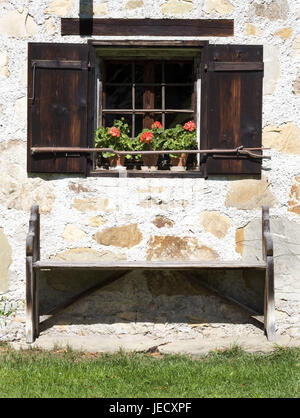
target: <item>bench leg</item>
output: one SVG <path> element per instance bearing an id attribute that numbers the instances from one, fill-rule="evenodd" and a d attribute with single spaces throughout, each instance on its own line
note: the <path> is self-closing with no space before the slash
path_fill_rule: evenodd
<path id="1" fill-rule="evenodd" d="M 267 266 L 265 280 L 265 285 L 264 308 L 264 329 L 267 337 L 269 341 L 275 341 L 275 315 L 274 280 L 274 264 L 272 256 L 267 256 Z"/>
<path id="2" fill-rule="evenodd" d="M 39 332 L 38 327 L 39 329 L 38 299 L 37 282 L 36 274 L 33 267 L 32 257 L 26 257 L 26 343 L 33 343 Z"/>

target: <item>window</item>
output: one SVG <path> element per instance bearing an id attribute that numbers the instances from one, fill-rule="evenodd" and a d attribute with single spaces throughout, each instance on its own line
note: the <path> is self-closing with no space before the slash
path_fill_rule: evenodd
<path id="1" fill-rule="evenodd" d="M 156 121 L 160 122 L 163 129 L 173 128 L 178 124 L 182 125 L 191 120 L 197 121 L 197 74 L 199 74 L 200 60 L 200 50 L 189 50 L 189 56 L 182 56 L 182 50 L 171 50 L 166 49 L 162 52 L 158 49 L 136 51 L 122 50 L 123 59 L 112 57 L 106 58 L 107 51 L 97 50 L 98 57 L 96 67 L 97 81 L 97 126 L 110 127 L 114 125 L 114 121 L 123 118 L 124 122 L 128 124 L 130 130 L 129 134 L 133 140 L 143 129 L 151 129 L 152 124 Z M 108 161 L 99 153 L 94 155 L 94 170 L 108 169 Z M 166 169 L 170 168 L 168 153 L 159 158 L 158 169 Z M 127 160 L 127 168 L 139 167 L 139 164 L 133 165 Z M 195 154 L 193 158 L 188 161 L 195 160 Z"/>
<path id="2" fill-rule="evenodd" d="M 130 127 L 130 134 L 133 139 L 142 128 L 149 128 L 154 120 L 158 120 L 166 128 L 193 119 L 197 126 L 197 136 L 198 146 L 202 153 L 192 174 L 186 171 L 185 175 L 200 176 L 211 174 L 260 174 L 261 160 L 229 151 L 241 146 L 250 147 L 259 153 L 261 145 L 263 50 L 261 46 L 251 45 L 211 45 L 203 41 L 128 41 L 127 47 L 122 40 L 119 46 L 117 41 L 92 41 L 87 44 L 66 44 L 29 43 L 28 54 L 28 172 L 73 173 L 88 175 L 118 175 L 95 169 L 94 154 L 88 151 L 94 147 L 94 132 L 98 125 L 110 126 L 115 118 L 124 117 Z M 209 152 L 216 149 L 221 151 L 217 153 Z"/>

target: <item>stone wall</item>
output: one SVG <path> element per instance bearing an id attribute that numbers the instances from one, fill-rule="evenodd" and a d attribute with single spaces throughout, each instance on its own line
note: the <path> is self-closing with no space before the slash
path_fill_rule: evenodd
<path id="1" fill-rule="evenodd" d="M 28 41 L 65 42 L 86 42 L 81 37 L 60 37 L 60 18 L 84 15 L 89 11 L 89 3 L 72 0 L 0 0 L 0 276 L 0 291 L 18 310 L 11 327 L 1 328 L 1 339 L 23 339 L 24 323 L 25 274 L 24 254 L 30 206 L 34 203 L 40 204 L 42 258 L 109 260 L 227 259 L 254 258 L 261 257 L 260 228 L 261 204 L 268 204 L 271 209 L 271 227 L 275 237 L 276 301 L 278 333 L 299 337 L 300 301 L 300 112 L 299 66 L 300 60 L 300 2 L 289 0 L 199 0 L 131 0 L 93 1 L 94 17 L 155 18 L 233 18 L 235 22 L 235 36 L 228 38 L 210 38 L 210 43 L 263 44 L 265 68 L 263 106 L 263 145 L 273 148 L 267 152 L 273 159 L 263 162 L 263 175 L 261 180 L 232 177 L 217 177 L 209 179 L 78 178 L 74 176 L 28 176 L 26 170 L 26 99 L 27 45 Z M 183 281 L 176 275 L 149 276 L 137 277 L 133 274 L 81 303 L 68 311 L 69 315 L 79 313 L 78 322 L 61 318 L 59 332 L 66 330 L 66 324 L 74 324 L 66 332 L 77 333 L 174 333 L 181 338 L 196 333 L 209 334 L 207 323 L 222 323 L 217 332 L 239 334 L 240 327 L 228 328 L 223 322 L 243 323 L 232 307 L 216 301 L 190 280 Z M 101 304 L 107 322 L 102 326 L 103 317 L 82 323 L 83 319 Z M 61 278 L 47 278 L 47 287 L 63 292 L 67 291 Z M 211 316 L 214 309 L 216 317 Z"/>

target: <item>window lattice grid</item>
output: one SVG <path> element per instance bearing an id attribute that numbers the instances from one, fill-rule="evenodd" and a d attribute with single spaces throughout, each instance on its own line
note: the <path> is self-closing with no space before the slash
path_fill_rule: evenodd
<path id="1" fill-rule="evenodd" d="M 105 62 L 102 86 L 103 91 L 101 105 L 101 123 L 105 126 L 113 125 L 113 120 L 123 116 L 131 128 L 131 136 L 133 137 L 144 128 L 150 128 L 154 120 L 160 120 L 164 129 L 186 121 L 193 118 L 195 102 L 195 87 L 193 65 L 192 61 L 135 61 L 127 62 L 114 60 Z"/>

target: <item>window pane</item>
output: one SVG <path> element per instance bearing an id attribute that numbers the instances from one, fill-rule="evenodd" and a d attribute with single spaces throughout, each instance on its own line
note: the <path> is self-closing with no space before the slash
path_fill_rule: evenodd
<path id="1" fill-rule="evenodd" d="M 165 117 L 165 121 L 166 129 L 175 127 L 177 124 L 181 124 L 182 125 L 187 122 L 194 119 L 194 114 L 190 113 L 191 114 L 183 113 L 167 113 Z"/>
<path id="2" fill-rule="evenodd" d="M 189 83 L 193 82 L 193 64 L 191 63 L 166 63 L 165 66 L 165 82 L 168 83 Z"/>
<path id="3" fill-rule="evenodd" d="M 132 115 L 120 114 L 104 114 L 103 117 L 103 126 L 108 127 L 113 127 L 114 125 L 114 121 L 116 120 L 120 120 L 122 116 L 124 118 L 124 122 L 127 123 L 130 129 L 130 137 L 132 134 Z"/>
<path id="4" fill-rule="evenodd" d="M 151 104 L 151 108 L 157 109 L 161 109 L 162 105 L 161 92 L 161 87 L 159 86 L 156 87 L 152 86 L 136 86 L 135 91 L 135 108 L 138 109 L 143 109 L 147 102 L 147 107 L 148 109 Z M 143 99 L 145 96 L 145 104 L 143 103 Z M 152 100 L 152 105 L 151 103 Z"/>
<path id="5" fill-rule="evenodd" d="M 106 82 L 115 83 L 128 83 L 132 82 L 132 77 L 131 64 L 129 63 L 108 63 L 107 62 L 106 67 L 105 76 L 106 74 L 105 80 Z"/>
<path id="6" fill-rule="evenodd" d="M 160 113 L 152 112 L 150 113 L 146 112 L 142 114 L 136 114 L 135 117 L 135 136 L 139 136 L 138 135 L 145 127 L 145 125 L 147 125 L 150 130 L 152 125 L 155 121 L 159 121 L 162 125 L 162 114 Z"/>
<path id="7" fill-rule="evenodd" d="M 104 108 L 109 109 L 131 109 L 132 107 L 132 90 L 130 86 L 105 86 L 105 99 Z"/>
<path id="8" fill-rule="evenodd" d="M 163 79 L 162 81 L 162 64 L 160 63 L 156 64 L 155 63 L 154 70 L 154 82 L 157 83 L 162 83 Z"/>
<path id="9" fill-rule="evenodd" d="M 135 115 L 135 136 L 137 137 L 139 133 L 143 130 L 143 121 L 144 115 Z"/>
<path id="10" fill-rule="evenodd" d="M 143 83 L 144 81 L 144 63 L 135 63 L 135 83 Z"/>
<path id="11" fill-rule="evenodd" d="M 166 86 L 165 91 L 165 105 L 166 109 L 191 109 L 192 107 L 192 100 L 193 86 L 175 87 Z"/>
<path id="12" fill-rule="evenodd" d="M 154 65 L 154 71 L 153 80 L 150 82 L 157 83 L 161 83 L 162 81 L 162 64 L 160 63 L 151 63 L 151 61 L 147 61 L 149 62 L 136 62 L 135 65 L 135 83 L 142 83 L 146 82 L 145 77 L 145 71 L 146 73 L 145 67 L 148 65 Z"/>

